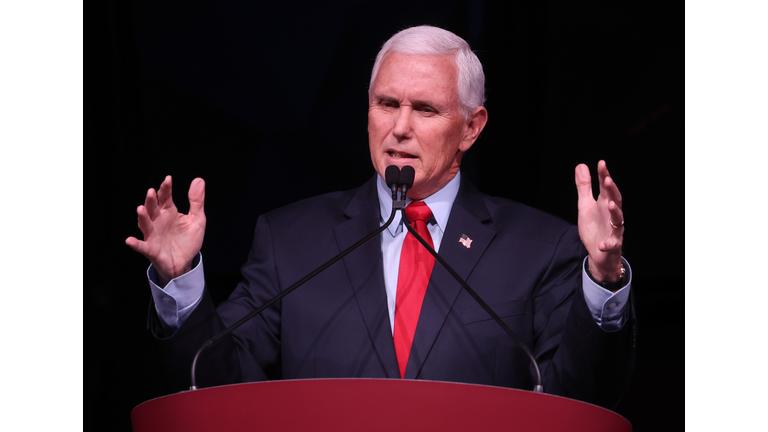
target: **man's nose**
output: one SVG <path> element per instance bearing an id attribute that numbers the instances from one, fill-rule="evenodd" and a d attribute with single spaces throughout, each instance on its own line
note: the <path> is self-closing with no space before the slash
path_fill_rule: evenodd
<path id="1" fill-rule="evenodd" d="M 413 111 L 410 107 L 401 107 L 398 111 L 397 115 L 395 119 L 395 125 L 393 129 L 393 134 L 398 140 L 402 140 L 411 138 L 412 134 L 411 115 Z"/>

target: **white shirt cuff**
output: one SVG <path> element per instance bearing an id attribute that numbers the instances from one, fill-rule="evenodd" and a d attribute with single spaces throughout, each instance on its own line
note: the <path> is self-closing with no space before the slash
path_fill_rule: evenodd
<path id="1" fill-rule="evenodd" d="M 197 257 L 193 261 L 191 271 L 171 280 L 163 289 L 157 285 L 158 276 L 156 271 L 151 264 L 147 270 L 147 274 L 156 310 L 166 332 L 173 332 L 181 326 L 186 319 L 190 315 L 202 298 L 205 284 L 202 256 L 199 252 Z"/>
<path id="2" fill-rule="evenodd" d="M 602 287 L 594 282 L 586 273 L 587 257 L 584 262 L 582 272 L 583 290 L 586 302 L 595 321 L 603 330 L 610 332 L 620 330 L 626 319 L 626 314 L 630 293 L 632 273 L 631 268 L 626 260 L 622 256 L 622 261 L 625 267 L 628 280 L 623 288 L 614 293 Z"/>

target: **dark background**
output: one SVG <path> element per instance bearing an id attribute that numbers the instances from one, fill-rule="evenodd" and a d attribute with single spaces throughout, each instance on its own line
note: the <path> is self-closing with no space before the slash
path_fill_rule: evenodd
<path id="1" fill-rule="evenodd" d="M 374 174 L 367 148 L 367 88 L 373 61 L 382 43 L 395 32 L 412 25 L 429 24 L 449 29 L 469 41 L 485 67 L 489 124 L 464 160 L 463 172 L 484 192 L 514 199 L 575 222 L 577 213 L 573 168 L 583 161 L 593 170 L 603 157 L 623 194 L 627 225 L 624 253 L 632 265 L 639 323 L 637 368 L 629 391 L 617 410 L 632 422 L 636 431 L 681 430 L 684 422 L 684 246 L 676 233 L 683 231 L 684 164 L 683 5 L 623 4 L 598 5 L 449 1 L 440 2 L 353 0 L 297 3 L 153 1 L 91 2 L 85 8 L 85 82 L 86 202 L 84 416 L 86 430 L 130 430 L 130 409 L 143 401 L 168 393 L 146 320 L 149 293 L 145 273 L 148 262 L 123 244 L 128 235 L 140 236 L 135 211 L 149 187 L 157 187 L 167 173 L 174 177 L 174 198 L 181 211 L 187 212 L 186 190 L 194 176 L 206 179 L 207 231 L 203 247 L 208 285 L 216 302 L 225 299 L 239 280 L 239 267 L 245 262 L 258 214 L 312 195 L 358 186 Z"/>

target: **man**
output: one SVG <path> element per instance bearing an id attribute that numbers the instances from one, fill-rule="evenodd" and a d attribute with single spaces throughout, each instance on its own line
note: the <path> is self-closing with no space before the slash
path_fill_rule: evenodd
<path id="1" fill-rule="evenodd" d="M 216 308 L 206 293 L 200 251 L 205 227 L 203 179 L 195 179 L 189 188 L 190 214 L 178 214 L 171 198 L 171 177 L 166 177 L 157 193 L 151 189 L 137 211 L 144 242 L 130 236 L 125 242 L 152 262 L 148 272 L 154 300 L 150 322 L 170 371 L 185 381 L 192 357 L 204 342 L 385 222 L 391 212 L 391 195 L 383 180 L 386 167 L 411 165 L 417 174 L 408 195 L 408 217 L 434 247 L 531 348 L 541 368 L 546 391 L 611 407 L 620 398 L 628 382 L 634 356 L 634 326 L 629 296 L 630 266 L 620 257 L 624 227 L 620 193 L 602 160 L 598 165 L 600 195 L 594 200 L 588 167 L 575 167 L 580 209 L 577 229 L 553 217 L 508 200 L 483 196 L 460 175 L 461 155 L 472 147 L 487 121 L 482 65 L 464 40 L 447 31 L 425 25 L 401 31 L 385 43 L 374 64 L 369 92 L 368 124 L 370 157 L 378 175 L 358 189 L 315 197 L 262 215 L 258 220 L 252 250 L 242 270 L 244 278 L 227 301 Z M 217 343 L 200 360 L 198 380 L 205 385 L 280 378 L 369 377 L 444 380 L 532 389 L 531 366 L 522 351 L 439 264 L 435 265 L 405 229 L 399 215 L 378 241 L 371 241 Z"/>

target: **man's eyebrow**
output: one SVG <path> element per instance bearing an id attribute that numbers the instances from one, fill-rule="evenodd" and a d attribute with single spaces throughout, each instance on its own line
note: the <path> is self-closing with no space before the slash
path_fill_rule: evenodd
<path id="1" fill-rule="evenodd" d="M 435 107 L 436 109 L 437 105 L 436 104 L 430 101 L 422 100 L 412 100 L 412 104 L 415 106 L 424 106 Z"/>
<path id="2" fill-rule="evenodd" d="M 439 111 L 443 111 L 443 107 L 437 104 L 432 101 L 417 99 L 419 100 L 412 100 L 411 105 L 415 107 L 429 107 L 435 109 Z M 374 94 L 374 99 L 377 103 L 386 102 L 390 102 L 399 104 L 401 102 L 396 98 L 391 96 L 378 94 Z"/>
<path id="3" fill-rule="evenodd" d="M 374 97 L 375 100 L 381 102 L 385 101 L 388 102 L 397 102 L 399 101 L 395 98 L 390 96 L 385 95 L 375 94 Z"/>

